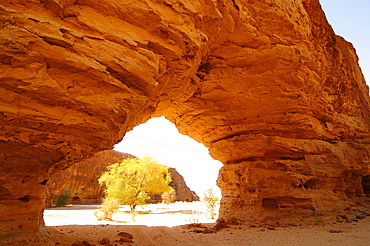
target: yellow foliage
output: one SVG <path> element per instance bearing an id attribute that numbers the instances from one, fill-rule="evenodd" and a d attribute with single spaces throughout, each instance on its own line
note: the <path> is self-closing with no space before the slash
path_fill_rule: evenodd
<path id="1" fill-rule="evenodd" d="M 128 158 L 119 163 L 114 164 L 108 167 L 108 171 L 103 174 L 99 180 L 99 184 L 106 184 L 105 194 L 107 199 L 116 199 L 120 205 L 130 205 L 132 210 L 134 210 L 135 206 L 145 204 L 145 201 L 150 198 L 148 194 L 162 194 L 163 192 L 167 192 L 171 190 L 169 183 L 172 181 L 167 167 L 152 160 L 152 158 L 147 156 L 142 159 L 138 158 Z"/>

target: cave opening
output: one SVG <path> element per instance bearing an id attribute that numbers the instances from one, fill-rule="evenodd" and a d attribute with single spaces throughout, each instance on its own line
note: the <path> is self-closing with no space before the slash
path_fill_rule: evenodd
<path id="1" fill-rule="evenodd" d="M 218 172 L 222 165 L 222 163 L 213 159 L 209 154 L 207 148 L 202 144 L 185 135 L 180 134 L 175 125 L 163 117 L 149 119 L 146 123 L 136 126 L 132 131 L 128 132 L 122 141 L 114 146 L 114 150 L 134 155 L 141 158 L 147 155 L 152 157 L 162 164 L 176 169 L 184 178 L 190 189 L 201 195 L 208 189 L 212 188 L 218 195 L 221 195 L 220 190 L 216 184 L 216 180 L 218 176 Z"/>
<path id="2" fill-rule="evenodd" d="M 366 196 L 366 197 L 370 197 L 370 175 L 366 175 L 368 176 L 364 176 L 362 179 L 362 185 L 364 192 Z"/>
<path id="3" fill-rule="evenodd" d="M 177 191 L 176 200 L 169 204 L 164 204 L 161 200 L 161 196 L 152 196 L 147 205 L 137 207 L 135 221 L 130 222 L 129 207 L 128 205 L 121 206 L 118 212 L 109 223 L 116 224 L 125 221 L 126 224 L 132 222 L 150 226 L 172 226 L 180 224 L 185 224 L 203 222 L 211 222 L 217 219 L 219 207 L 219 201 L 216 205 L 213 218 L 212 219 L 207 211 L 207 207 L 203 200 L 205 193 L 211 190 L 216 197 L 221 199 L 221 189 L 216 185 L 219 169 L 223 166 L 221 162 L 215 160 L 209 155 L 208 150 L 203 144 L 199 143 L 187 136 L 180 134 L 175 125 L 163 117 L 153 118 L 142 124 L 137 126 L 131 131 L 126 134 L 122 141 L 114 146 L 114 151 L 130 155 L 141 158 L 149 156 L 159 163 L 169 167 L 171 175 L 176 175 L 176 183 L 174 180 L 170 185 Z M 46 226 L 51 226 L 75 224 L 88 224 L 88 217 L 95 224 L 108 223 L 103 220 L 98 222 L 94 215 L 93 210 L 97 211 L 101 205 L 94 204 L 87 204 L 89 202 L 81 196 L 73 194 L 71 198 L 72 206 L 62 207 L 52 207 L 44 211 L 44 218 Z M 85 186 L 80 192 L 91 190 L 91 188 Z M 177 175 L 181 175 L 179 179 Z M 163 215 L 161 218 L 157 216 Z"/>

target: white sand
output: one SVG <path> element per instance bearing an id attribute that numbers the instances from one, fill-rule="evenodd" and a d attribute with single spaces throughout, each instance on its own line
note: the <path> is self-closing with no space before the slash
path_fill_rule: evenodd
<path id="1" fill-rule="evenodd" d="M 113 221 L 98 221 L 93 214 L 99 206 L 70 206 L 65 208 L 51 209 L 46 210 L 44 214 L 45 222 L 52 235 L 52 239 L 56 245 L 65 246 L 70 246 L 77 241 L 86 241 L 94 245 L 102 245 L 98 242 L 104 238 L 110 239 L 110 245 L 130 245 L 151 246 L 155 245 L 166 246 L 190 246 L 200 245 L 223 246 L 248 245 L 259 246 L 263 245 L 270 246 L 274 245 L 314 246 L 318 245 L 331 246 L 370 246 L 370 218 L 366 218 L 357 222 L 323 225 L 311 225 L 303 227 L 282 228 L 277 226 L 274 230 L 269 230 L 266 226 L 252 227 L 245 225 L 239 225 L 231 226 L 215 233 L 208 234 L 196 233 L 193 228 L 189 228 L 180 225 L 198 221 L 210 228 L 214 227 L 214 222 L 193 211 L 205 211 L 204 205 L 200 202 L 194 203 L 177 203 L 170 205 L 159 204 L 139 207 L 135 222 L 131 221 L 128 206 L 123 206 L 118 213 L 113 216 Z M 122 231 L 130 233 L 134 236 L 133 243 L 119 243 L 117 233 Z M 332 234 L 333 230 L 337 232 Z"/>
<path id="2" fill-rule="evenodd" d="M 44 210 L 44 219 L 46 226 L 73 225 L 124 225 L 136 225 L 159 226 L 165 226 L 170 227 L 192 223 L 212 223 L 216 220 L 210 220 L 205 215 L 206 207 L 203 202 L 193 202 L 189 203 L 183 202 L 168 204 L 151 204 L 143 206 L 137 206 L 136 211 L 135 221 L 132 221 L 129 206 L 121 206 L 118 212 L 113 215 L 113 221 L 100 221 L 94 216 L 94 212 L 98 210 L 101 207 L 97 205 L 72 205 L 64 207 L 48 209 Z"/>

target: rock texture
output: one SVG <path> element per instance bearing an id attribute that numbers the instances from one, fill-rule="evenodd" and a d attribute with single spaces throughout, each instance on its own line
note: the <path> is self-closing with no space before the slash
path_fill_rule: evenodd
<path id="1" fill-rule="evenodd" d="M 212 157 L 225 163 L 218 180 L 223 196 L 219 215 L 226 220 L 232 216 L 244 222 L 299 217 L 314 212 L 326 213 L 358 206 L 369 192 L 369 94 L 352 45 L 334 33 L 327 21 L 318 0 L 216 0 L 143 0 L 129 1 L 107 0 L 25 0 L 1 1 L 0 12 L 0 121 L 0 200 L 0 237 L 3 242 L 36 244 L 47 236 L 43 226 L 42 212 L 45 200 L 45 186 L 50 175 L 100 151 L 112 148 L 128 130 L 152 117 L 164 115 L 176 125 L 180 131 L 209 147 Z"/>
<path id="2" fill-rule="evenodd" d="M 102 173 L 106 171 L 106 167 L 113 164 L 121 161 L 129 157 L 134 158 L 132 155 L 112 150 L 106 150 L 95 154 L 94 156 L 71 166 L 70 167 L 51 176 L 47 184 L 48 195 L 47 198 L 47 208 L 57 204 L 57 197 L 66 190 L 70 189 L 73 193 L 72 196 L 71 203 L 76 204 L 100 204 L 101 200 L 104 196 L 103 187 L 99 184 L 98 179 L 101 177 Z"/>
<path id="3" fill-rule="evenodd" d="M 47 197 L 46 206 L 49 207 L 56 205 L 58 196 L 66 190 L 70 189 L 73 192 L 71 202 L 73 204 L 100 204 L 104 196 L 104 187 L 99 184 L 98 180 L 109 165 L 119 162 L 129 157 L 134 158 L 133 155 L 128 154 L 112 150 L 108 150 L 96 153 L 93 157 L 77 163 L 70 167 L 51 176 L 47 184 Z M 182 176 L 173 168 L 169 168 L 173 182 L 170 184 L 176 192 L 177 196 L 176 201 L 186 201 L 190 202 L 195 201 L 199 201 L 199 197 L 187 186 Z M 159 195 L 159 200 L 155 202 L 161 202 L 161 198 Z"/>
<path id="4" fill-rule="evenodd" d="M 198 195 L 188 187 L 182 175 L 179 174 L 175 168 L 169 168 L 169 172 L 171 175 L 172 181 L 169 185 L 175 190 L 176 194 L 176 199 L 173 201 L 182 201 L 189 202 L 198 201 L 200 200 Z"/>

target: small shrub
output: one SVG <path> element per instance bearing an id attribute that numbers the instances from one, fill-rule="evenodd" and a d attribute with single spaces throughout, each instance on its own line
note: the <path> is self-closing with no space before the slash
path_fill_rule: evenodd
<path id="1" fill-rule="evenodd" d="M 59 195 L 57 199 L 57 202 L 56 206 L 58 207 L 62 207 L 68 205 L 70 202 L 70 200 L 72 196 L 72 192 L 69 188 L 68 190 L 65 190 L 63 194 Z"/>
<path id="2" fill-rule="evenodd" d="M 217 203 L 219 200 L 219 199 L 214 193 L 212 189 L 208 189 L 204 194 L 203 202 L 205 202 L 207 209 L 206 216 L 211 219 L 214 219 L 215 217 L 215 208 L 216 210 Z"/>
<path id="3" fill-rule="evenodd" d="M 177 197 L 176 192 L 171 186 L 171 190 L 167 192 L 164 192 L 161 196 L 162 199 L 164 203 L 169 204 L 172 202 L 174 202 L 176 199 Z"/>
<path id="4" fill-rule="evenodd" d="M 94 214 L 97 218 L 99 220 L 112 220 L 112 217 L 115 212 L 119 209 L 119 204 L 117 200 L 112 198 L 108 198 L 103 202 L 102 206 L 103 205 L 98 211 L 94 212 Z"/>
<path id="5" fill-rule="evenodd" d="M 194 224 L 199 223 L 202 213 L 198 211 L 191 211 L 191 215 L 187 218 L 185 220 L 191 224 Z"/>

